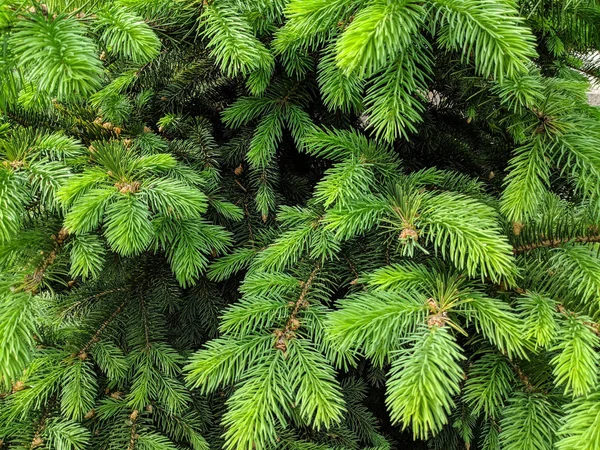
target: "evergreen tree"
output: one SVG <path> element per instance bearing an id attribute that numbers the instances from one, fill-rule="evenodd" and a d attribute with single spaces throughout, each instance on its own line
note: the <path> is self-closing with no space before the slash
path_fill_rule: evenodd
<path id="1" fill-rule="evenodd" d="M 0 0 L 0 449 L 294 450 L 413 448 L 491 450 L 600 450 L 600 109 L 588 105 L 586 91 L 600 76 L 600 3 L 596 0 L 94 0 Z"/>

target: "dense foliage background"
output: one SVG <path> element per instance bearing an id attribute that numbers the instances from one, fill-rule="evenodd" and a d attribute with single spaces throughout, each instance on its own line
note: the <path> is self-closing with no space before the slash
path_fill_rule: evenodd
<path id="1" fill-rule="evenodd" d="M 45 3 L 0 0 L 0 447 L 13 449 L 244 450 L 283 449 L 600 450 L 599 313 L 600 309 L 600 110 L 587 104 L 586 92 L 600 74 L 600 3 L 596 0 L 116 0 L 49 0 Z"/>

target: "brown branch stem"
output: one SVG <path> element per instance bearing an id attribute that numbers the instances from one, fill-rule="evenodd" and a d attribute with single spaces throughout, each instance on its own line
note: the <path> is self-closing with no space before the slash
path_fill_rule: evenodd
<path id="1" fill-rule="evenodd" d="M 600 242 L 600 235 L 592 235 L 590 236 L 579 236 L 572 238 L 565 238 L 551 239 L 545 240 L 538 242 L 515 247 L 513 249 L 513 254 L 518 254 L 533 250 L 538 248 L 549 247 L 556 247 L 562 244 L 570 242 L 583 243 L 595 243 Z"/>
<path id="2" fill-rule="evenodd" d="M 106 328 L 118 315 L 122 311 L 124 307 L 126 302 L 124 300 L 111 315 L 108 319 L 104 321 L 94 334 L 90 340 L 82 347 L 78 354 L 79 357 L 83 357 L 87 352 L 91 346 L 98 342 L 101 334 Z"/>
<path id="3" fill-rule="evenodd" d="M 306 297 L 321 267 L 319 263 L 313 270 L 306 281 L 302 283 L 302 288 L 298 298 L 294 305 L 293 309 L 283 330 L 279 329 L 275 330 L 274 334 L 277 336 L 275 347 L 285 353 L 287 349 L 287 341 L 293 337 L 294 333 L 300 326 L 297 316 L 300 310 L 308 306 L 308 302 L 306 301 Z"/>

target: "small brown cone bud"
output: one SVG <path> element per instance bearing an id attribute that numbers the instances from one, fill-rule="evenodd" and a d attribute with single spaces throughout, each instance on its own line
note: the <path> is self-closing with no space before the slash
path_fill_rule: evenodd
<path id="1" fill-rule="evenodd" d="M 135 421 L 137 418 L 139 414 L 139 411 L 136 409 L 135 411 L 134 409 L 130 416 L 130 419 L 133 421 Z"/>
<path id="2" fill-rule="evenodd" d="M 428 326 L 431 327 L 444 327 L 447 321 L 447 312 L 443 312 L 430 316 L 428 320 Z"/>
<path id="3" fill-rule="evenodd" d="M 39 436 L 35 436 L 31 443 L 31 449 L 36 448 L 43 445 L 43 439 Z"/>
<path id="4" fill-rule="evenodd" d="M 119 127 L 114 127 L 113 131 L 118 135 L 120 135 L 122 131 L 123 130 Z"/>
<path id="5" fill-rule="evenodd" d="M 400 239 L 403 240 L 407 240 L 409 239 L 414 240 L 418 240 L 418 232 L 415 230 L 411 228 L 403 228 L 400 234 Z"/>
<path id="6" fill-rule="evenodd" d="M 12 390 L 13 392 L 17 392 L 22 390 L 26 387 L 24 382 L 20 380 L 17 380 L 13 385 Z"/>
<path id="7" fill-rule="evenodd" d="M 429 298 L 427 301 L 427 303 L 431 311 L 436 312 L 438 309 L 438 305 L 434 298 Z"/>
<path id="8" fill-rule="evenodd" d="M 106 122 L 102 124 L 103 128 L 104 128 L 108 130 L 112 130 L 114 128 L 112 123 L 110 122 Z"/>
<path id="9" fill-rule="evenodd" d="M 283 352 L 284 354 L 287 350 L 287 345 L 285 333 L 282 330 L 278 329 L 273 332 L 273 334 L 277 337 L 274 347 L 275 348 Z"/>
<path id="10" fill-rule="evenodd" d="M 88 420 L 94 417 L 96 413 L 95 414 L 95 410 L 91 409 L 93 410 L 88 411 L 84 416 L 84 419 Z"/>
<path id="11" fill-rule="evenodd" d="M 295 318 L 294 318 L 290 320 L 289 327 L 290 330 L 295 331 L 300 327 L 300 321 Z"/>
<path id="12" fill-rule="evenodd" d="M 516 236 L 520 235 L 524 227 L 523 223 L 519 222 L 513 222 L 513 232 Z"/>
<path id="13" fill-rule="evenodd" d="M 244 171 L 243 166 L 241 163 L 234 171 L 234 172 L 236 176 L 240 176 L 243 172 Z"/>

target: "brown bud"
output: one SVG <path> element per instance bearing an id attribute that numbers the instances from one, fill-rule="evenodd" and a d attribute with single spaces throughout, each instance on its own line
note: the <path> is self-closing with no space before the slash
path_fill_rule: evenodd
<path id="1" fill-rule="evenodd" d="M 121 134 L 122 130 L 120 127 L 114 127 L 113 129 L 114 133 L 118 135 Z"/>
<path id="2" fill-rule="evenodd" d="M 104 128 L 108 130 L 112 130 L 114 128 L 112 123 L 110 122 L 106 122 L 102 124 L 103 128 Z"/>
<path id="3" fill-rule="evenodd" d="M 106 52 L 104 51 L 103 50 L 99 56 L 99 58 L 102 62 L 103 61 L 106 59 Z"/>
<path id="4" fill-rule="evenodd" d="M 287 350 L 287 344 L 285 340 L 286 339 L 280 339 L 276 342 L 275 347 L 275 348 L 285 353 Z"/>
<path id="5" fill-rule="evenodd" d="M 429 298 L 427 301 L 427 303 L 431 311 L 436 311 L 440 308 L 439 307 L 437 303 L 434 298 Z"/>
<path id="6" fill-rule="evenodd" d="M 133 421 L 135 421 L 137 418 L 139 414 L 139 411 L 136 409 L 135 411 L 134 409 L 130 416 L 130 419 Z"/>
<path id="7" fill-rule="evenodd" d="M 433 315 L 428 318 L 428 326 L 431 327 L 444 327 L 447 321 L 447 314 L 444 312 Z"/>
<path id="8" fill-rule="evenodd" d="M 402 240 L 406 240 L 410 239 L 415 241 L 418 240 L 418 232 L 415 230 L 411 228 L 403 228 L 400 234 L 400 239 Z"/>
<path id="9" fill-rule="evenodd" d="M 16 392 L 23 390 L 26 387 L 24 382 L 20 380 L 18 380 L 13 384 L 12 389 L 13 393 Z"/>
<path id="10" fill-rule="evenodd" d="M 115 188 L 116 186 L 121 194 L 135 193 L 139 191 L 141 185 L 139 181 L 135 181 L 131 182 L 121 182 L 115 183 Z"/>
<path id="11" fill-rule="evenodd" d="M 520 222 L 514 222 L 512 223 L 513 227 L 513 232 L 516 236 L 520 235 L 520 234 L 524 227 L 524 224 Z"/>
<path id="12" fill-rule="evenodd" d="M 31 443 L 30 449 L 36 448 L 43 445 L 44 441 L 43 440 L 40 436 L 35 436 Z"/>
<path id="13" fill-rule="evenodd" d="M 84 360 L 87 359 L 88 355 L 86 352 L 83 352 L 78 355 L 78 356 L 80 360 Z"/>
<path id="14" fill-rule="evenodd" d="M 277 337 L 274 347 L 275 348 L 285 353 L 287 350 L 286 333 L 284 333 L 284 331 L 280 329 L 277 329 L 272 333 Z"/>
<path id="15" fill-rule="evenodd" d="M 95 414 L 95 410 L 91 409 L 93 410 L 88 411 L 84 416 L 84 419 L 88 420 L 94 417 L 96 413 Z"/>
<path id="16" fill-rule="evenodd" d="M 240 164 L 234 171 L 234 172 L 236 176 L 240 176 L 242 174 L 244 170 L 243 168 L 243 164 Z"/>
<path id="17" fill-rule="evenodd" d="M 296 331 L 300 326 L 300 321 L 295 318 L 294 318 L 290 320 L 289 325 L 289 329 L 293 331 Z"/>

